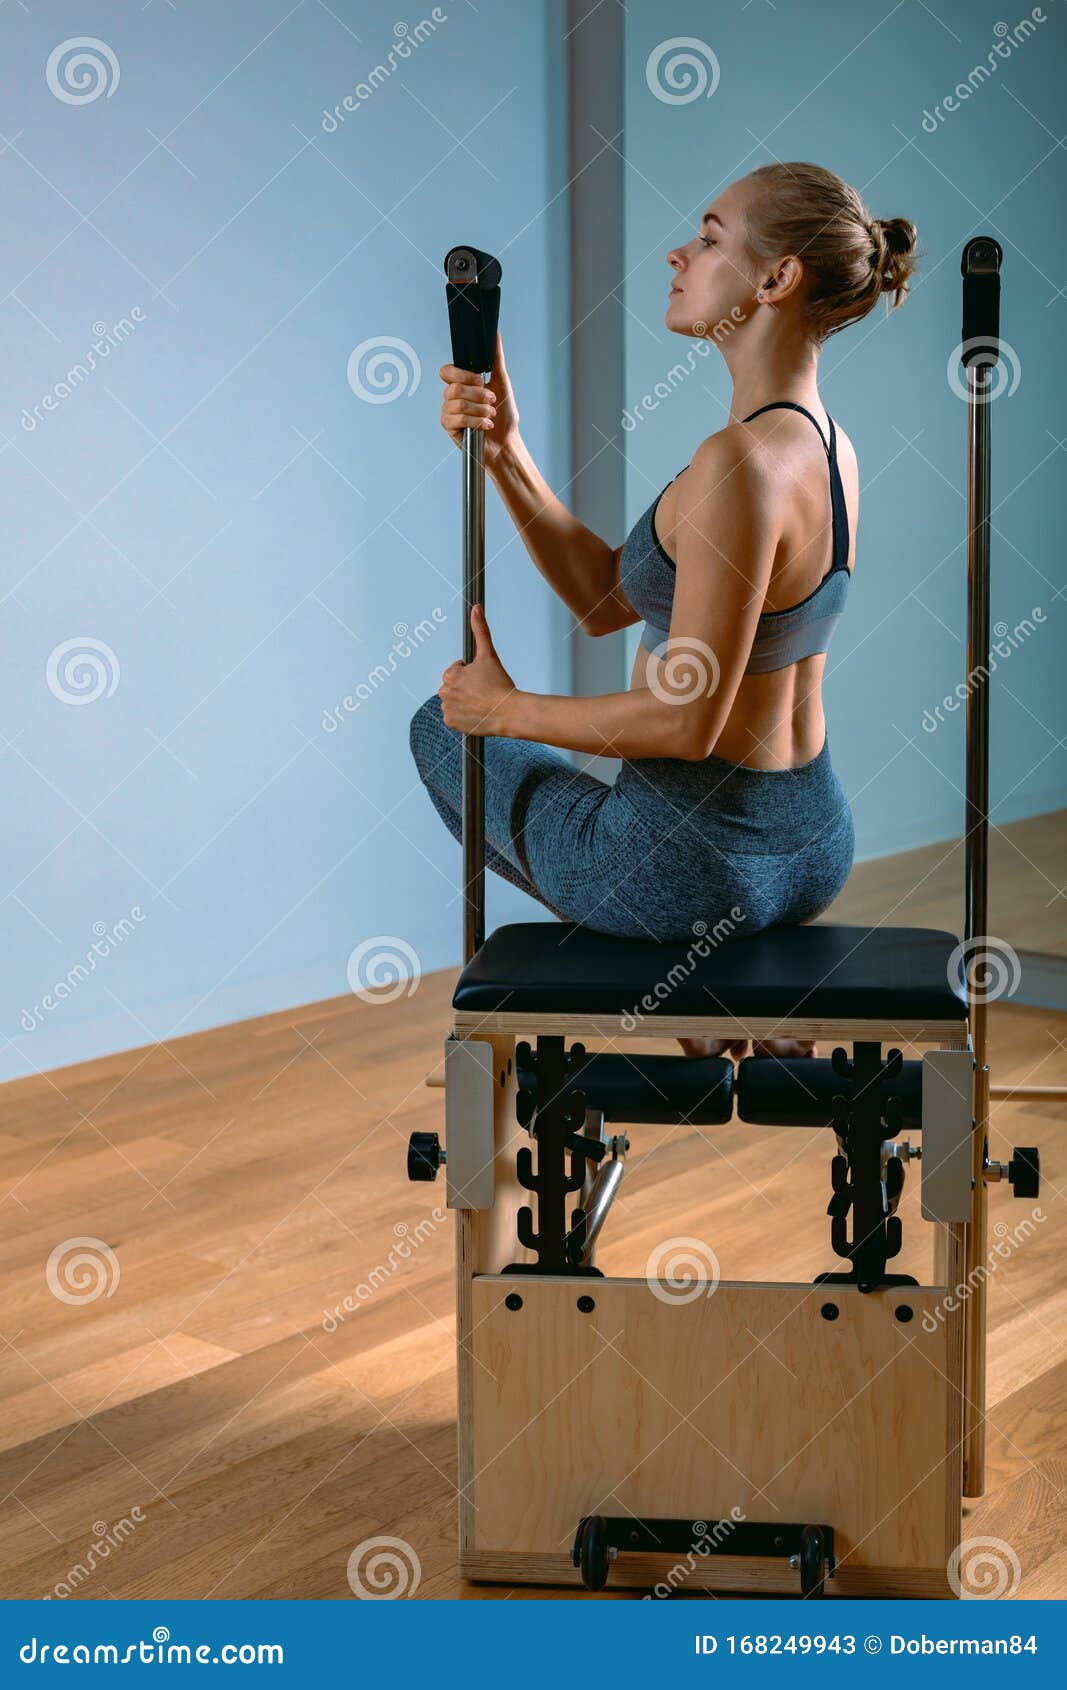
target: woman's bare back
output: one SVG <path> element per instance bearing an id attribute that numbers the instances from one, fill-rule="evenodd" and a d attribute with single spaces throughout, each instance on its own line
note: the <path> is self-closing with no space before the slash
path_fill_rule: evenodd
<path id="1" fill-rule="evenodd" d="M 826 459 L 810 423 L 792 413 L 776 412 L 744 425 L 768 444 L 783 475 L 792 482 L 770 582 L 762 610 L 775 611 L 799 603 L 817 587 L 828 566 L 832 531 Z M 753 769 L 795 768 L 817 757 L 826 735 L 820 688 L 827 657 L 822 653 L 770 672 L 744 675 L 714 750 L 716 755 Z M 837 429 L 837 452 L 849 521 L 850 542 L 849 569 L 853 566 L 858 515 L 858 465 L 850 440 Z M 661 496 L 655 515 L 656 534 L 667 555 L 675 559 L 679 487 L 686 473 L 684 469 Z M 649 685 L 658 660 L 642 649 L 636 655 L 629 682 L 631 689 Z M 825 412 L 818 419 L 825 433 Z M 713 532 L 714 510 L 708 519 Z"/>

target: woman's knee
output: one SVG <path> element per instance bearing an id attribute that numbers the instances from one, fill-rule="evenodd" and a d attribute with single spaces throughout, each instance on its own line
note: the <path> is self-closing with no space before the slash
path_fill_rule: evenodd
<path id="1" fill-rule="evenodd" d="M 414 713 L 409 726 L 409 743 L 412 755 L 421 775 L 425 777 L 426 771 L 440 761 L 445 750 L 449 731 L 444 724 L 440 697 L 435 693 L 425 700 Z"/>

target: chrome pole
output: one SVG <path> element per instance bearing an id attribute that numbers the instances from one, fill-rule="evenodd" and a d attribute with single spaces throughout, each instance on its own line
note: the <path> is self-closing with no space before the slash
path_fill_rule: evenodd
<path id="1" fill-rule="evenodd" d="M 463 877 L 463 954 L 465 964 L 479 951 L 485 939 L 484 737 L 468 733 L 463 738 L 462 795 Z M 463 662 L 471 662 L 475 654 L 471 617 L 472 607 L 485 601 L 484 518 L 485 489 L 484 432 L 474 427 L 463 431 Z"/>
<path id="2" fill-rule="evenodd" d="M 963 292 L 963 336 L 961 354 L 967 377 L 968 438 L 966 752 L 964 899 L 964 954 L 969 1024 L 974 1060 L 973 1206 L 964 1247 L 965 1279 L 971 1291 L 966 1305 L 963 1425 L 964 1494 L 972 1498 L 984 1492 L 987 1305 L 984 1268 L 987 1245 L 987 1193 L 985 1177 L 990 1086 L 987 1056 L 987 1003 L 981 975 L 988 925 L 989 677 L 990 606 L 991 399 L 998 355 L 1001 247 L 990 237 L 978 237 L 967 243 L 962 256 Z"/>
<path id="3" fill-rule="evenodd" d="M 486 376 L 494 364 L 500 297 L 501 267 L 497 259 L 473 246 L 452 247 L 444 261 L 453 364 L 463 370 Z M 485 903 L 484 738 L 476 734 L 463 734 L 462 755 L 463 960 L 469 962 L 485 941 Z M 469 664 L 476 654 L 470 616 L 474 604 L 485 604 L 485 497 L 484 430 L 467 427 L 462 438 L 462 659 Z"/>

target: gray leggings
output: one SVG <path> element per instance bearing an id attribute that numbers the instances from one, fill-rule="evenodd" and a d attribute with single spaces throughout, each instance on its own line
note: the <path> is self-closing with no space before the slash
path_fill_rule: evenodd
<path id="1" fill-rule="evenodd" d="M 485 740 L 486 865 L 564 919 L 619 937 L 681 940 L 728 922 L 742 936 L 776 924 L 798 924 L 826 910 L 845 884 L 853 862 L 854 832 L 848 801 L 831 767 L 828 739 L 815 760 L 796 769 L 758 772 L 713 756 L 699 763 L 662 759 L 624 761 L 614 786 L 576 769 L 557 751 L 529 741 L 491 738 Z M 437 811 L 456 838 L 461 839 L 462 735 L 445 726 L 436 694 L 420 705 L 411 722 L 410 743 L 418 772 Z"/>

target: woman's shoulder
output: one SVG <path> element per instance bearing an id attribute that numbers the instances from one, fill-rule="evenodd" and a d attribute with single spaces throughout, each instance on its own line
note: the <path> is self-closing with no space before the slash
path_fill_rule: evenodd
<path id="1" fill-rule="evenodd" d="M 811 421 L 798 411 L 784 408 L 764 411 L 758 416 L 730 423 L 704 438 L 693 454 L 691 465 L 703 473 L 728 471 L 743 464 L 754 480 L 764 478 L 771 481 L 792 480 L 787 466 L 783 465 L 782 444 L 791 437 L 801 444 L 815 436 Z M 858 474 L 856 454 L 850 438 L 834 418 L 837 457 L 843 472 Z M 819 427 L 825 441 L 828 433 L 820 420 Z"/>
<path id="2" fill-rule="evenodd" d="M 781 483 L 781 466 L 762 431 L 754 431 L 751 424 L 733 423 L 704 438 L 695 449 L 683 480 L 689 493 L 706 497 L 709 490 L 728 486 L 730 491 L 767 499 Z"/>

